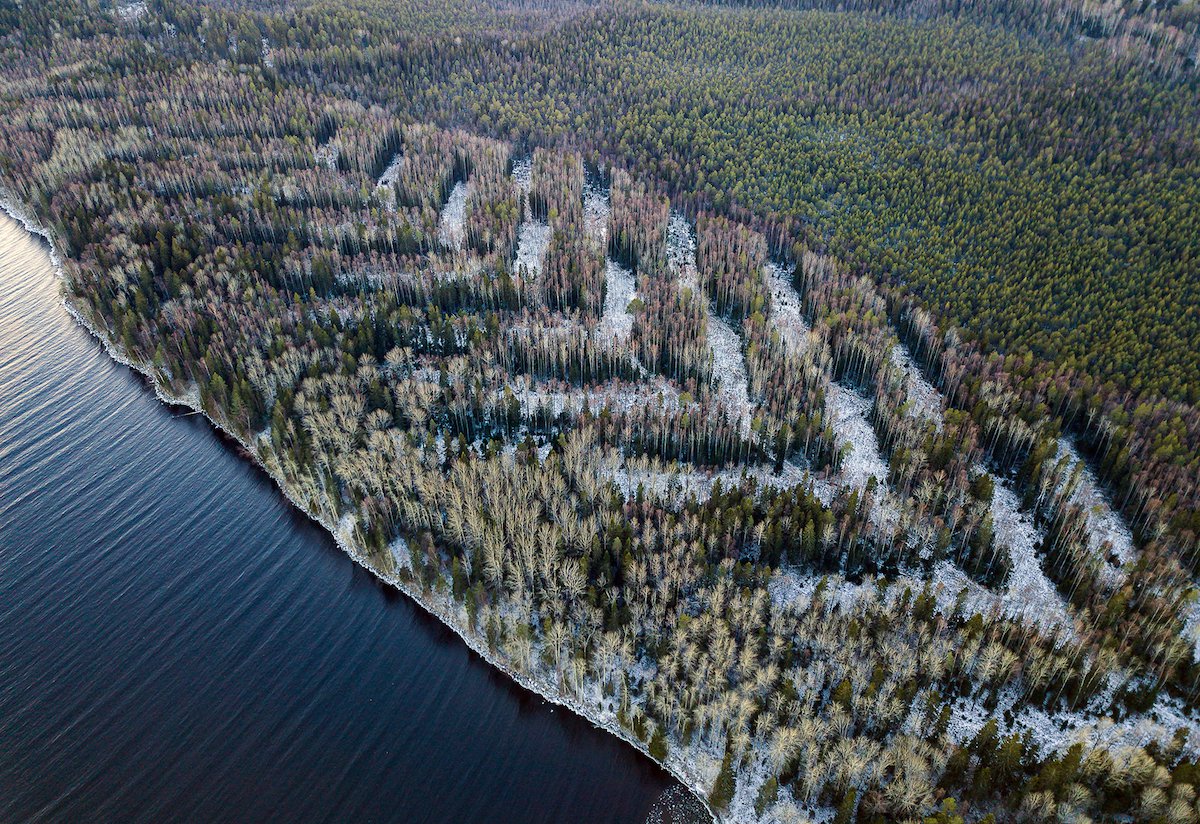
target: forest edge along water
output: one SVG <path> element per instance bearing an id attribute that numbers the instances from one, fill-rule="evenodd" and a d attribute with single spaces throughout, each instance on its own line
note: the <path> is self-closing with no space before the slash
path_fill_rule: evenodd
<path id="1" fill-rule="evenodd" d="M 696 821 L 705 816 L 698 802 L 659 767 L 621 742 L 511 682 L 385 583 L 347 563 L 322 531 L 284 502 L 258 470 L 219 444 L 197 414 L 151 402 L 138 378 L 115 364 L 65 315 L 50 248 L 0 214 L 0 553 L 0 771 L 0 818 L 8 820 L 180 820 L 633 821 Z"/>

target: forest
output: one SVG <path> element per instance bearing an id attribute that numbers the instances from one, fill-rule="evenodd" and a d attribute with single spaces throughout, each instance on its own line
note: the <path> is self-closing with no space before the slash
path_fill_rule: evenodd
<path id="1" fill-rule="evenodd" d="M 682 779 L 722 821 L 1200 821 L 1200 208 L 1200 111 L 1195 8 L 1003 1 L 982 4 L 476 3 L 53 0 L 0 8 L 0 192 L 8 209 L 48 229 L 62 258 L 70 306 L 167 394 L 202 409 L 378 575 L 428 604 L 504 669 L 627 738 Z"/>

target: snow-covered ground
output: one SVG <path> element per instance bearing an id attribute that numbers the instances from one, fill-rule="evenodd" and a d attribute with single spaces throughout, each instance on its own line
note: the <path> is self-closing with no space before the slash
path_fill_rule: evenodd
<path id="1" fill-rule="evenodd" d="M 739 421 L 743 436 L 748 436 L 753 415 L 753 408 L 748 395 L 748 377 L 739 336 L 726 321 L 718 317 L 710 309 L 707 321 L 707 340 L 713 355 L 713 375 L 716 382 L 719 402 L 734 419 Z"/>
<path id="2" fill-rule="evenodd" d="M 725 813 L 730 821 L 757 821 L 759 817 L 755 814 L 754 806 L 760 787 L 772 775 L 763 751 L 758 749 L 752 749 L 747 763 L 742 764 L 737 776 L 734 795 Z"/>
<path id="3" fill-rule="evenodd" d="M 743 436 L 749 436 L 753 409 L 748 393 L 748 377 L 739 334 L 729 323 L 715 314 L 709 304 L 707 312 L 707 341 L 713 354 L 713 375 L 720 405 L 739 423 Z M 677 279 L 680 290 L 689 289 L 700 296 L 701 292 L 696 260 L 696 243 L 694 231 L 682 213 L 672 209 L 669 220 L 667 238 L 667 257 L 668 269 Z"/>
<path id="4" fill-rule="evenodd" d="M 1070 500 L 1085 513 L 1087 521 L 1089 548 L 1098 555 L 1104 550 L 1103 558 L 1109 571 L 1111 580 L 1118 584 L 1125 578 L 1121 568 L 1136 561 L 1138 553 L 1134 545 L 1132 533 L 1122 517 L 1113 509 L 1110 498 L 1102 488 L 1088 464 L 1079 453 L 1074 442 L 1068 437 L 1059 438 L 1059 456 L 1064 456 L 1080 470 L 1079 483 Z"/>
<path id="5" fill-rule="evenodd" d="M 1200 662 L 1200 597 L 1196 597 L 1184 617 L 1185 623 L 1183 637 L 1191 643 L 1193 648 L 1193 660 Z"/>
<path id="6" fill-rule="evenodd" d="M 811 607 L 817 587 L 822 580 L 827 581 L 823 598 L 843 611 L 864 607 L 878 599 L 878 592 L 874 580 L 865 580 L 859 583 L 853 583 L 836 574 L 818 574 L 801 572 L 791 568 L 781 568 L 773 573 L 768 583 L 768 592 L 773 604 L 779 608 L 799 613 L 805 612 Z M 906 583 L 918 593 L 924 584 L 911 579 L 901 578 L 895 583 Z"/>
<path id="7" fill-rule="evenodd" d="M 943 424 L 943 400 L 939 391 L 928 381 L 912 359 L 907 349 L 903 344 L 897 343 L 891 350 L 891 362 L 905 374 L 908 388 L 907 397 L 910 415 L 927 419 L 933 421 L 937 430 L 941 431 Z"/>
<path id="8" fill-rule="evenodd" d="M 1038 708 L 1025 708 L 1012 714 L 1013 722 L 1010 726 L 1003 719 L 1021 697 L 1018 690 L 1008 689 L 1000 693 L 998 706 L 989 712 L 978 699 L 960 699 L 953 706 L 948 733 L 959 745 L 969 742 L 989 718 L 997 718 L 1001 734 L 1029 731 L 1044 753 L 1062 752 L 1078 741 L 1113 749 L 1129 746 L 1142 746 L 1153 740 L 1166 744 L 1180 727 L 1189 730 L 1188 748 L 1192 754 L 1200 753 L 1200 715 L 1188 712 L 1177 700 L 1161 697 L 1149 711 L 1114 722 L 1107 714 L 1113 695 L 1123 679 L 1119 674 L 1113 674 L 1107 689 L 1093 699 L 1090 705 L 1077 712 L 1058 711 L 1050 713 Z M 801 613 L 811 608 L 817 585 L 825 579 L 824 599 L 844 612 L 867 607 L 880 597 L 875 583 L 870 580 L 855 584 L 837 575 L 821 575 L 782 569 L 775 572 L 767 584 L 772 603 L 778 608 Z M 931 592 L 937 600 L 939 611 L 949 616 L 961 588 L 968 588 L 966 609 L 988 614 L 992 607 L 999 607 L 1001 599 L 967 578 L 949 562 L 942 562 L 935 571 Z M 908 586 L 915 594 L 924 586 L 924 582 L 903 575 L 890 585 L 892 593 Z M 919 694 L 912 704 L 914 708 L 923 706 L 924 696 Z M 913 712 L 908 724 L 917 723 L 920 713 Z M 922 732 L 914 727 L 909 733 Z"/>
<path id="9" fill-rule="evenodd" d="M 1020 509 L 1018 496 L 1007 481 L 994 477 L 994 491 L 991 509 L 995 539 L 998 544 L 1008 548 L 1011 568 L 1002 597 L 1004 611 L 1009 615 L 1026 617 L 1043 626 L 1052 625 L 1063 628 L 1074 638 L 1073 623 L 1066 603 L 1044 571 L 1036 550 L 1044 536 L 1035 524 L 1031 514 Z"/>
<path id="10" fill-rule="evenodd" d="M 466 206 L 468 191 L 468 184 L 461 181 L 456 183 L 451 192 L 439 218 L 438 238 L 441 243 L 455 250 L 463 250 L 465 243 L 465 228 Z"/>
<path id="11" fill-rule="evenodd" d="M 403 160 L 403 154 L 398 152 L 377 180 L 377 186 L 382 187 L 388 187 L 392 186 L 397 182 L 400 168 Z"/>
<path id="12" fill-rule="evenodd" d="M 539 317 L 536 322 L 516 321 L 509 325 L 506 332 L 515 335 L 536 335 L 540 336 L 549 335 L 571 337 L 578 335 L 585 328 L 572 316 L 556 313 L 550 313 L 545 316 Z"/>
<path id="13" fill-rule="evenodd" d="M 582 388 L 557 383 L 549 383 L 531 380 L 525 376 L 518 376 L 509 386 L 521 405 L 523 414 L 530 414 L 540 407 L 548 405 L 555 416 L 565 411 L 577 415 L 586 403 L 595 414 L 606 405 L 617 411 L 628 412 L 636 408 L 649 405 L 658 412 L 673 413 L 681 407 L 680 393 L 666 378 L 656 377 L 645 382 L 633 383 L 618 381 Z"/>
<path id="14" fill-rule="evenodd" d="M 964 606 L 969 612 L 984 615 L 996 613 L 1032 626 L 1047 635 L 1058 635 L 1065 639 L 1075 638 L 1075 632 L 1065 605 L 1052 585 L 1037 567 L 1037 575 L 1051 588 L 1048 594 L 1044 586 L 1036 584 L 1034 593 L 1016 592 L 1013 582 L 1016 571 L 1003 592 L 998 593 L 983 586 L 969 577 L 959 568 L 950 562 L 943 560 L 934 566 L 931 581 L 931 592 L 936 598 L 939 610 L 948 616 L 952 612 L 959 593 L 966 589 Z"/>
<path id="15" fill-rule="evenodd" d="M 340 145 L 336 141 L 332 141 L 316 148 L 314 152 L 314 159 L 318 165 L 323 165 L 329 169 L 336 169 L 338 159 L 340 155 Z"/>
<path id="16" fill-rule="evenodd" d="M 700 289 L 699 278 L 696 260 L 696 241 L 694 231 L 683 214 L 676 210 L 671 210 L 668 224 L 667 239 L 667 260 L 670 271 L 677 277 L 681 288 L 691 289 L 698 293 Z"/>
<path id="17" fill-rule="evenodd" d="M 718 480 L 726 490 L 753 479 L 760 489 L 769 486 L 779 489 L 792 488 L 808 481 L 819 487 L 820 482 L 808 476 L 805 470 L 793 463 L 785 464 L 784 471 L 776 476 L 771 466 L 745 467 L 703 471 L 687 465 L 676 465 L 673 469 L 657 463 L 643 464 L 635 459 L 618 466 L 606 466 L 606 471 L 626 498 L 633 497 L 640 484 L 645 494 L 658 501 L 668 505 L 678 505 L 694 494 L 698 501 L 706 501 L 711 494 L 714 485 Z"/>
<path id="18" fill-rule="evenodd" d="M 1017 494 L 1006 481 L 995 479 L 995 485 L 991 511 L 997 544 L 1008 547 L 1012 568 L 1004 593 L 997 595 L 978 585 L 949 564 L 941 564 L 934 573 L 950 592 L 951 599 L 965 586 L 969 592 L 968 600 L 977 611 L 997 609 L 1012 617 L 1022 617 L 1035 623 L 1061 628 L 1073 637 L 1073 624 L 1067 605 L 1055 586 L 1046 576 L 1036 550 L 1043 537 L 1030 514 L 1021 511 Z M 1130 531 L 1111 504 L 1072 442 L 1060 438 L 1060 452 L 1081 466 L 1080 483 L 1072 500 L 1088 514 L 1089 545 L 1098 553 L 1107 542 L 1118 563 L 1109 567 L 1117 577 L 1120 567 L 1135 560 L 1137 555 Z M 893 364 L 906 374 L 910 413 L 932 420 L 940 431 L 943 420 L 943 399 L 939 391 L 928 382 L 903 345 L 897 344 L 891 352 Z"/>
<path id="19" fill-rule="evenodd" d="M 534 279 L 541 274 L 552 231 L 546 222 L 532 218 L 528 208 L 528 197 L 532 187 L 532 158 L 528 156 L 514 161 L 511 176 L 520 201 L 524 203 L 526 219 L 519 225 L 515 265 L 518 272 L 523 265 Z"/>
<path id="20" fill-rule="evenodd" d="M 598 332 L 603 340 L 625 342 L 629 340 L 632 331 L 633 317 L 628 310 L 629 304 L 637 295 L 634 275 L 632 271 L 621 266 L 611 259 L 606 258 L 605 283 L 605 300 Z"/>
<path id="21" fill-rule="evenodd" d="M 541 274 L 545 257 L 551 237 L 551 230 L 547 223 L 537 220 L 527 219 L 519 226 L 516 256 L 516 268 L 518 272 L 522 266 L 527 270 L 530 276 L 536 278 Z"/>
<path id="22" fill-rule="evenodd" d="M 395 188 L 403 158 L 403 153 L 398 153 L 378 179 L 376 185 L 388 211 L 394 212 L 396 208 L 396 195 Z"/>
<path id="23" fill-rule="evenodd" d="M 868 417 L 872 402 L 859 393 L 837 383 L 831 383 L 826 403 L 831 416 L 835 439 L 835 447 L 840 449 L 845 445 L 852 447 L 843 459 L 839 475 L 840 485 L 860 489 L 865 488 L 869 478 L 874 477 L 880 485 L 886 485 L 888 470 L 887 465 L 882 456 L 875 433 Z"/>
<path id="24" fill-rule="evenodd" d="M 801 299 L 791 282 L 791 278 L 783 267 L 774 262 L 768 262 L 764 267 L 764 272 L 771 296 L 771 322 L 779 332 L 786 351 L 792 354 L 801 354 L 807 346 L 810 327 L 804 316 Z"/>
<path id="25" fill-rule="evenodd" d="M 440 261 L 441 266 L 430 273 L 436 282 L 445 284 L 459 282 L 468 282 L 480 277 L 483 272 L 483 263 L 476 255 L 472 254 L 462 259 L 455 261 L 444 260 Z"/>
<path id="26" fill-rule="evenodd" d="M 140 19 L 148 13 L 148 4 L 143 0 L 136 0 L 136 2 L 122 2 L 117 5 L 116 10 L 118 16 L 122 21 L 129 22 L 134 22 Z"/>
<path id="27" fill-rule="evenodd" d="M 397 569 L 406 569 L 411 571 L 412 565 L 412 558 L 409 546 L 403 537 L 398 537 L 387 546 L 390 552 L 396 565 Z"/>
<path id="28" fill-rule="evenodd" d="M 1160 697 L 1149 711 L 1132 715 L 1117 722 L 1103 715 L 1099 718 L 1082 713 L 1061 713 L 1049 714 L 1038 708 L 1027 708 L 1018 713 L 1015 720 L 1017 726 L 1032 729 L 1035 738 L 1045 750 L 1063 751 L 1076 742 L 1085 742 L 1093 746 L 1102 746 L 1111 751 L 1118 751 L 1123 748 L 1144 746 L 1153 741 L 1166 746 L 1180 728 L 1187 730 L 1188 734 L 1185 750 L 1193 757 L 1200 755 L 1200 718 L 1186 710 L 1178 700 Z"/>
<path id="29" fill-rule="evenodd" d="M 587 233 L 597 249 L 606 249 L 608 240 L 607 235 L 609 218 L 611 209 L 608 194 L 599 186 L 591 182 L 585 182 L 583 193 L 585 226 Z"/>
<path id="30" fill-rule="evenodd" d="M 1099 696 L 1084 710 L 1071 712 L 1063 710 L 1050 712 L 1038 707 L 1025 707 L 1012 714 L 1012 724 L 1005 722 L 1005 713 L 1011 711 L 1019 696 L 1012 690 L 1004 690 L 995 709 L 989 711 L 976 700 L 961 699 L 954 704 L 948 734 L 960 745 L 969 742 L 989 719 L 996 718 L 1001 735 L 1029 732 L 1043 754 L 1061 753 L 1077 742 L 1102 747 L 1116 753 L 1127 747 L 1142 747 L 1153 741 L 1167 746 L 1179 728 L 1188 731 L 1184 752 L 1194 757 L 1200 754 L 1200 717 L 1187 711 L 1176 699 L 1160 697 L 1147 712 L 1133 714 L 1117 722 L 1106 714 L 1109 694 Z"/>
<path id="31" fill-rule="evenodd" d="M 511 176 L 518 191 L 521 195 L 527 196 L 531 190 L 532 182 L 532 158 L 530 157 L 514 160 Z"/>
<path id="32" fill-rule="evenodd" d="M 831 384 L 826 400 L 827 409 L 832 419 L 836 449 L 841 450 L 845 445 L 851 447 L 843 458 L 834 484 L 838 487 L 864 490 L 870 478 L 874 477 L 878 481 L 874 497 L 876 503 L 869 516 L 876 526 L 889 531 L 899 520 L 899 508 L 887 482 L 888 466 L 882 455 L 876 435 L 869 419 L 871 401 L 859 393 L 835 382 Z"/>

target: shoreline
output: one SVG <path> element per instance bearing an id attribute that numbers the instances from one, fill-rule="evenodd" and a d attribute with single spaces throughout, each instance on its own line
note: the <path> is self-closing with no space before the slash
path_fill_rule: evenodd
<path id="1" fill-rule="evenodd" d="M 708 804 L 706 786 L 698 774 L 692 774 L 684 758 L 668 759 L 673 765 L 654 758 L 648 753 L 648 747 L 614 722 L 604 719 L 536 675 L 519 673 L 457 619 L 458 604 L 450 598 L 427 597 L 420 589 L 376 568 L 353 539 L 352 530 L 345 530 L 340 523 L 331 523 L 324 513 L 315 513 L 301 501 L 283 476 L 267 465 L 254 445 L 211 415 L 203 408 L 198 391 L 177 396 L 164 388 L 147 364 L 136 361 L 115 344 L 72 300 L 72 287 L 52 232 L 37 221 L 6 188 L 0 187 L 0 209 L 32 235 L 40 237 L 48 246 L 51 263 L 58 278 L 60 303 L 75 322 L 99 342 L 111 359 L 141 376 L 153 391 L 157 400 L 164 405 L 181 407 L 202 415 L 217 432 L 233 441 L 249 456 L 250 461 L 270 479 L 274 486 L 296 510 L 322 527 L 345 554 L 375 578 L 395 588 L 428 614 L 455 633 L 467 646 L 490 666 L 504 674 L 516 684 L 552 704 L 570 710 L 593 725 L 625 742 L 669 774 L 694 796 L 717 824 L 727 821 Z M 348 518 L 358 519 L 354 513 L 346 513 Z"/>

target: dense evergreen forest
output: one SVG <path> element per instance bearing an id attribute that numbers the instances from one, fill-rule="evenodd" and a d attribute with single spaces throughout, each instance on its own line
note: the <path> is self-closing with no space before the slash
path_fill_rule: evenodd
<path id="1" fill-rule="evenodd" d="M 727 820 L 1200 822 L 1200 604 L 1200 174 L 1197 6 L 998 0 L 982 3 L 484 3 L 51 0 L 0 4 L 0 189 L 8 206 L 53 234 L 76 312 L 167 392 L 201 408 L 244 444 L 290 495 L 383 577 L 427 603 L 510 672 L 624 735 L 672 769 Z"/>

